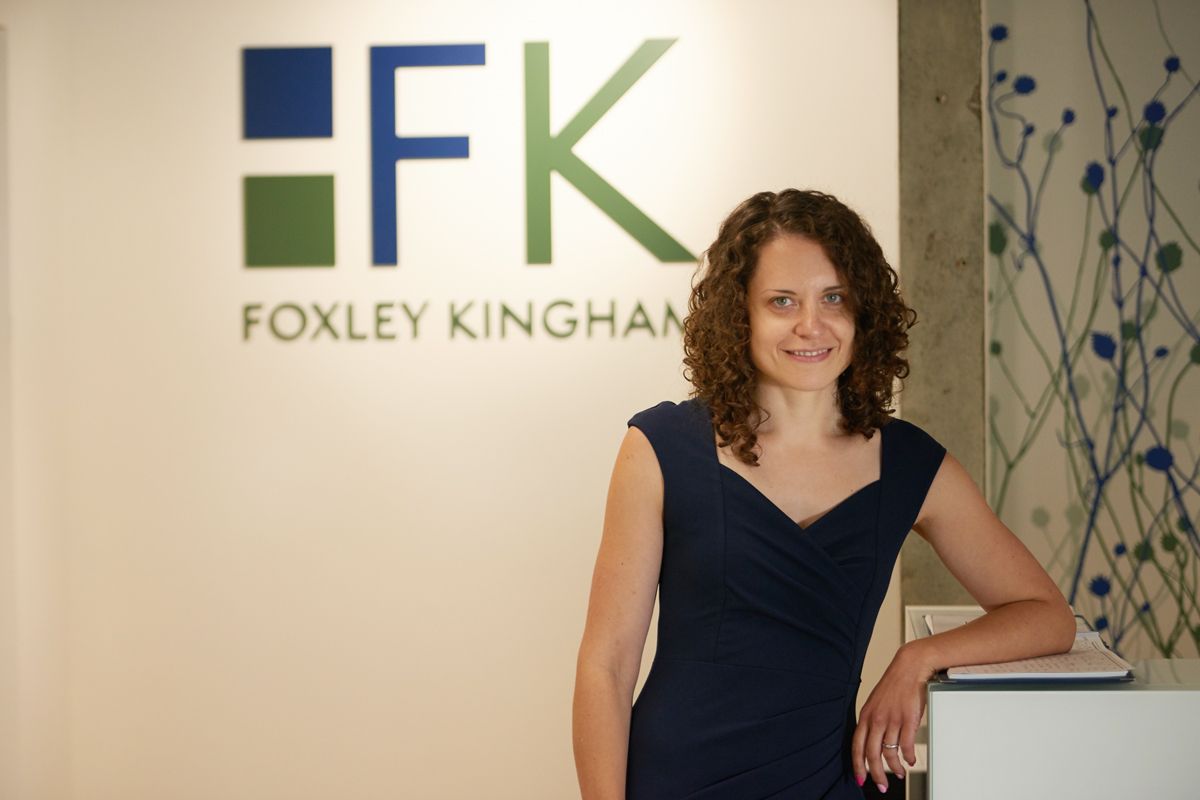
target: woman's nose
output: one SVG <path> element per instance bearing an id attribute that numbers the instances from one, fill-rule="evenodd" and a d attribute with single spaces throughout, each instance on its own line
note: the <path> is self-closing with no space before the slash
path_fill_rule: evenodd
<path id="1" fill-rule="evenodd" d="M 801 303 L 797 310 L 797 315 L 794 330 L 797 334 L 810 334 L 819 331 L 820 327 L 820 321 L 818 312 L 812 303 Z"/>

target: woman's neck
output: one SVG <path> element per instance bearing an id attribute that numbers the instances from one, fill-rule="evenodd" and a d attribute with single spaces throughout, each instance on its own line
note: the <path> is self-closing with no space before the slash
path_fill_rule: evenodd
<path id="1" fill-rule="evenodd" d="M 817 392 L 805 392 L 774 385 L 760 385 L 756 391 L 756 401 L 768 414 L 767 418 L 758 429 L 759 436 L 785 443 L 806 444 L 815 444 L 821 441 L 844 436 L 841 426 L 841 413 L 836 394 L 836 386 Z"/>

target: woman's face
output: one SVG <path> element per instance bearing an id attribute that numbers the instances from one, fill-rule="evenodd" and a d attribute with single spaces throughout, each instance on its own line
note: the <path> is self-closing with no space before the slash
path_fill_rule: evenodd
<path id="1" fill-rule="evenodd" d="M 747 297 L 751 334 L 750 351 L 760 384 L 769 384 L 800 391 L 825 391 L 836 385 L 837 378 L 851 363 L 855 331 L 854 319 L 848 302 L 849 288 L 819 244 L 803 236 L 784 233 L 761 247 L 757 263 L 748 286 Z"/>

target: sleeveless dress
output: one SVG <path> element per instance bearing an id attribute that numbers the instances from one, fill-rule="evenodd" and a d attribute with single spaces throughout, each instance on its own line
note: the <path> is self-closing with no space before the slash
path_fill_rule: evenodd
<path id="1" fill-rule="evenodd" d="M 901 545 L 913 524 L 946 450 L 919 427 L 894 417 L 881 428 L 881 478 L 855 492 L 807 527 L 800 527 L 739 474 L 719 462 L 707 408 L 697 399 L 678 404 L 665 402 L 635 415 L 627 424 L 638 427 L 651 442 L 664 479 L 663 542 L 657 651 L 646 681 L 632 708 L 627 768 L 627 800 L 792 800 L 862 798 L 851 767 L 851 738 L 856 725 L 855 706 L 864 654 Z"/>

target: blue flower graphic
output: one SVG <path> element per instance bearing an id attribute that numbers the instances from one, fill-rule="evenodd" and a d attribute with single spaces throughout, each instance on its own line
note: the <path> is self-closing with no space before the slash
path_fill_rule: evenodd
<path id="1" fill-rule="evenodd" d="M 1123 555 L 1127 552 L 1127 548 L 1125 544 L 1119 542 L 1114 546 L 1113 551 L 1115 555 L 1119 556 Z"/>
<path id="2" fill-rule="evenodd" d="M 1075 119 L 1075 112 L 1069 108 L 1063 109 L 1062 118 L 1062 123 L 1065 125 L 1069 125 L 1073 123 Z"/>
<path id="3" fill-rule="evenodd" d="M 1155 349 L 1154 354 L 1155 358 L 1163 358 L 1167 356 L 1169 352 L 1168 348 L 1164 346 L 1160 346 Z"/>
<path id="4" fill-rule="evenodd" d="M 1098 631 L 1102 631 L 1108 628 L 1109 624 L 1106 616 L 1100 615 L 1094 621 L 1094 628 Z"/>
<path id="5" fill-rule="evenodd" d="M 997 83 L 1004 83 L 1007 79 L 1008 75 L 1006 70 L 999 70 L 995 75 L 995 79 Z"/>
<path id="6" fill-rule="evenodd" d="M 1168 73 L 1173 73 L 1179 70 L 1180 66 L 1180 59 L 1176 56 L 1172 55 L 1165 59 L 1164 66 Z"/>
<path id="7" fill-rule="evenodd" d="M 1089 584 L 1089 590 L 1095 595 L 1099 597 L 1103 597 L 1107 595 L 1111 588 L 1110 581 L 1104 576 L 1098 575 L 1093 578 Z"/>
<path id="8" fill-rule="evenodd" d="M 1026 95 L 1032 93 L 1036 87 L 1036 83 L 1032 76 L 1022 75 L 1016 78 L 1014 82 L 1013 87 L 1017 94 Z"/>
<path id="9" fill-rule="evenodd" d="M 1164 106 L 1161 102 L 1156 100 L 1149 103 L 1145 106 L 1143 115 L 1146 120 L 1151 123 L 1158 123 L 1165 117 L 1166 111 Z"/>
<path id="10" fill-rule="evenodd" d="M 1156 446 L 1149 449 L 1145 455 L 1145 463 L 1153 469 L 1165 472 L 1170 469 L 1173 463 L 1173 456 L 1169 450 L 1160 446 Z"/>
<path id="11" fill-rule="evenodd" d="M 1105 174 L 1104 169 L 1098 162 L 1093 161 L 1086 166 L 1084 179 L 1086 184 L 1091 187 L 1092 191 L 1098 191 L 1104 181 Z"/>
<path id="12" fill-rule="evenodd" d="M 1008 36 L 1008 30 L 1006 26 L 1002 24 L 993 25 L 989 32 L 991 40 L 995 42 L 1004 41 Z"/>
<path id="13" fill-rule="evenodd" d="M 1115 341 L 1111 335 L 1097 332 L 1093 332 L 1092 337 L 1092 350 L 1101 358 L 1107 360 L 1112 360 L 1116 352 L 1116 345 Z"/>

